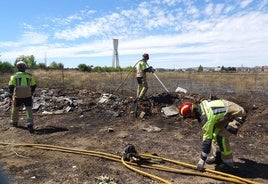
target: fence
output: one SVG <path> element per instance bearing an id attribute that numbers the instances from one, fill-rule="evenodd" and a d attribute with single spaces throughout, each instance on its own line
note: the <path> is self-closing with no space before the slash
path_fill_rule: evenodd
<path id="1" fill-rule="evenodd" d="M 209 72 L 158 72 L 156 74 L 170 92 L 174 92 L 178 86 L 187 89 L 188 93 L 211 94 L 215 94 L 220 95 L 224 94 L 247 95 L 254 99 L 255 94 L 267 101 L 268 95 L 268 73 L 231 73 Z M 81 72 L 74 70 L 30 70 L 29 72 L 35 76 L 37 84 L 39 88 L 60 88 L 85 89 L 113 93 L 116 89 L 118 93 L 125 95 L 135 95 L 136 93 L 137 84 L 134 72 L 130 73 L 126 72 L 109 72 L 95 73 Z M 149 87 L 148 94 L 159 93 L 165 92 L 165 90 L 156 78 L 150 72 L 147 75 Z M 11 74 L 1 73 L 0 80 L 1 88 L 7 88 L 9 78 Z"/>

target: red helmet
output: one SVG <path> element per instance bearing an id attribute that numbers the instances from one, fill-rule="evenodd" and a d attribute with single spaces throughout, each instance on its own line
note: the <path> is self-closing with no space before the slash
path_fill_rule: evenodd
<path id="1" fill-rule="evenodd" d="M 143 58 L 148 60 L 149 58 L 149 54 L 145 53 L 142 55 Z"/>
<path id="2" fill-rule="evenodd" d="M 194 104 L 191 102 L 185 102 L 181 104 L 178 108 L 179 114 L 184 117 L 187 118 L 187 117 L 191 117 L 192 111 L 193 113 Z"/>

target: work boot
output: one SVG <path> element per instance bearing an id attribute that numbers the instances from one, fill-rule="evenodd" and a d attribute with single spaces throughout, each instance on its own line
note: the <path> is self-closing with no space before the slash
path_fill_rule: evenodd
<path id="1" fill-rule="evenodd" d="M 207 159 L 206 162 L 208 165 L 214 164 L 219 165 L 223 163 L 221 159 L 221 152 L 216 152 L 216 156 L 213 156 Z"/>
<path id="2" fill-rule="evenodd" d="M 216 165 L 215 168 L 216 171 L 220 171 L 222 172 L 236 175 L 239 171 L 239 167 L 237 166 L 231 166 L 224 163 L 218 165 Z"/>
<path id="3" fill-rule="evenodd" d="M 27 127 L 29 132 L 31 133 L 35 133 L 34 132 L 33 124 L 31 123 L 27 123 Z"/>

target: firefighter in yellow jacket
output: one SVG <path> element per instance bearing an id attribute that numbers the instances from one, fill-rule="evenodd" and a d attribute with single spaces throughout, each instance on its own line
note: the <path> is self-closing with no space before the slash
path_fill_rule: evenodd
<path id="1" fill-rule="evenodd" d="M 198 120 L 202 125 L 202 129 L 204 130 L 201 155 L 197 167 L 198 170 L 203 171 L 205 163 L 210 164 L 215 164 L 223 166 L 227 166 L 227 168 L 232 168 L 234 163 L 232 151 L 230 147 L 229 138 L 232 135 L 236 135 L 239 129 L 244 122 L 246 117 L 246 113 L 243 107 L 240 106 L 233 102 L 221 99 L 223 100 L 213 100 L 211 101 L 205 100 L 198 104 L 190 102 L 185 102 L 178 107 L 179 114 L 185 118 L 193 118 Z M 208 156 L 211 150 L 212 147 L 213 152 L 213 156 L 207 159 Z"/>
<path id="2" fill-rule="evenodd" d="M 138 99 L 142 99 L 145 95 L 148 89 L 148 85 L 146 75 L 147 72 L 152 72 L 152 74 L 155 70 L 150 66 L 149 68 L 147 62 L 149 59 L 149 54 L 145 53 L 142 55 L 142 59 L 137 62 L 136 67 L 136 77 L 138 85 L 137 93 L 137 97 Z"/>
<path id="3" fill-rule="evenodd" d="M 36 88 L 36 83 L 34 77 L 30 74 L 24 71 L 27 67 L 26 63 L 22 61 L 20 61 L 16 63 L 16 66 L 18 70 L 15 74 L 10 77 L 9 85 L 10 95 L 12 97 L 12 101 L 11 118 L 10 122 L 12 126 L 16 127 L 18 126 L 19 116 L 19 110 L 22 105 L 24 105 L 26 109 L 27 128 L 31 133 L 34 131 L 33 124 L 32 101 L 32 96 Z"/>

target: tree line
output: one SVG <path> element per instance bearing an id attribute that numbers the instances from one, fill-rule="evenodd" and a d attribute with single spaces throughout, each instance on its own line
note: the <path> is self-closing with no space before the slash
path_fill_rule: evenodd
<path id="1" fill-rule="evenodd" d="M 42 69 L 64 69 L 64 64 L 62 63 L 58 63 L 55 61 L 51 62 L 49 66 L 45 65 L 47 64 L 42 62 L 41 63 L 37 63 L 34 56 L 32 55 L 28 56 L 22 55 L 18 57 L 17 57 L 13 65 L 6 61 L 0 61 L 0 72 L 4 72 L 9 73 L 16 71 L 16 63 L 19 61 L 24 61 L 27 65 L 29 68 Z M 74 69 L 84 72 L 113 72 L 128 71 L 132 71 L 133 67 L 131 66 L 123 68 L 119 67 L 113 67 L 103 66 L 105 67 L 82 64 L 80 64 Z M 237 68 L 231 67 L 226 67 L 222 66 L 220 70 L 220 71 L 225 72 L 235 72 Z M 197 71 L 199 72 L 203 72 L 204 68 L 200 65 Z M 164 69 L 159 69 L 159 71 L 164 71 L 166 70 Z M 181 70 L 174 70 L 177 71 L 183 71 Z M 166 71 L 169 71 L 168 68 Z"/>
<path id="2" fill-rule="evenodd" d="M 12 72 L 16 71 L 16 63 L 20 61 L 24 61 L 30 69 L 31 68 L 36 68 L 45 69 L 49 68 L 58 69 L 63 69 L 64 67 L 65 66 L 61 63 L 58 63 L 54 61 L 48 66 L 47 67 L 45 63 L 37 63 L 34 56 L 32 55 L 28 56 L 22 55 L 18 57 L 15 60 L 13 65 L 6 61 L 0 61 L 0 71 L 3 72 Z"/>
<path id="3" fill-rule="evenodd" d="M 62 63 L 58 63 L 54 61 L 50 63 L 51 64 L 47 66 L 46 63 L 40 62 L 42 63 L 37 63 L 34 56 L 32 55 L 28 56 L 22 55 L 18 57 L 15 60 L 13 65 L 6 61 L 0 61 L 0 72 L 4 72 L 9 73 L 16 71 L 16 63 L 19 61 L 24 61 L 30 69 L 64 69 L 64 64 Z M 89 65 L 83 64 L 79 64 L 76 69 L 83 72 L 111 72 L 128 71 L 132 70 L 132 67 L 120 68 L 122 67 L 110 67 L 104 66 L 104 67 Z"/>

